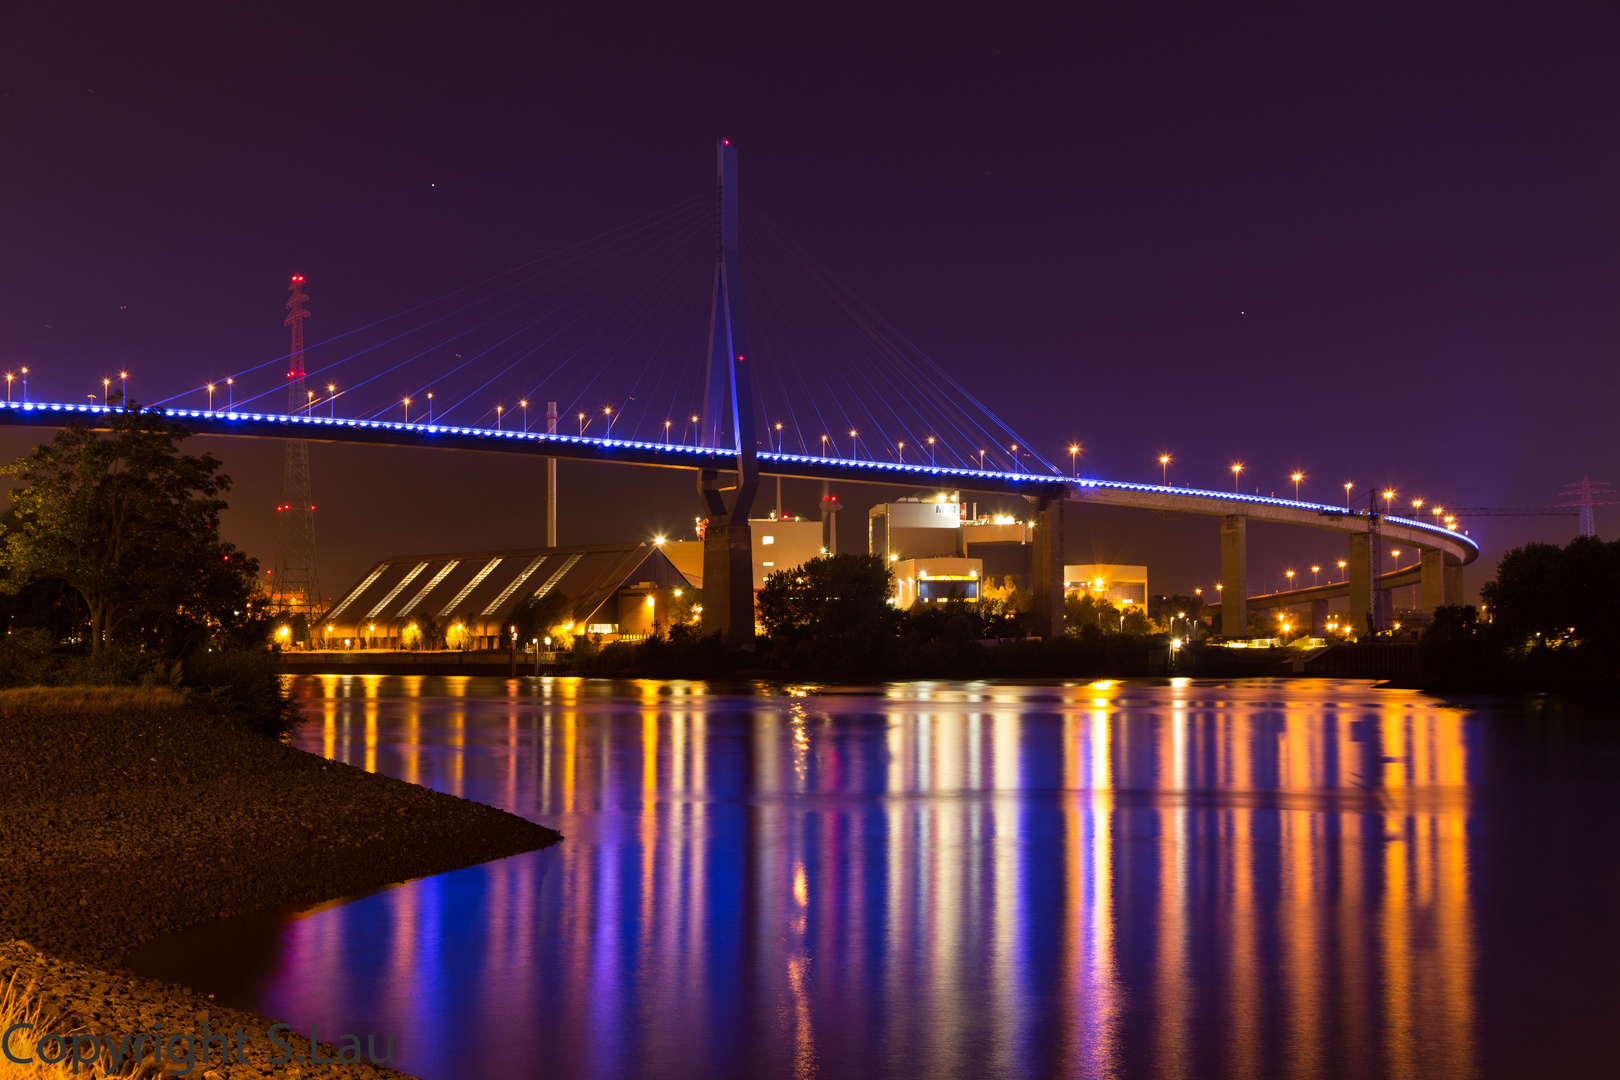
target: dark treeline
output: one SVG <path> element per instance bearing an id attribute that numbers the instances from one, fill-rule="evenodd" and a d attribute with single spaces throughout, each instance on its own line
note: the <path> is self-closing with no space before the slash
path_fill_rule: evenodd
<path id="1" fill-rule="evenodd" d="M 1486 681 L 1538 673 L 1612 675 L 1620 670 L 1620 542 L 1604 542 L 1594 538 L 1577 538 L 1565 546 L 1535 543 L 1508 552 L 1499 562 L 1496 578 L 1482 587 L 1483 612 L 1471 606 L 1441 607 L 1421 642 L 1422 667 L 1429 674 L 1473 677 Z"/>
<path id="2" fill-rule="evenodd" d="M 72 425 L 2 469 L 18 482 L 0 526 L 0 686 L 158 685 L 183 690 L 194 704 L 265 734 L 282 735 L 294 724 L 297 710 L 282 688 L 269 646 L 273 613 L 259 583 L 259 564 L 220 536 L 219 517 L 230 482 L 215 457 L 181 454 L 179 444 L 192 432 L 131 404 L 113 416 L 109 433 Z"/>
<path id="3" fill-rule="evenodd" d="M 1145 675 L 1153 672 L 1153 656 L 1168 647 L 1170 619 L 1196 619 L 1201 601 L 1185 597 L 1162 598 L 1148 611 L 1121 612 L 1103 600 L 1074 596 L 1065 605 L 1066 636 L 1055 640 L 1030 639 L 1029 594 L 1015 592 L 978 601 L 960 599 L 918 604 L 903 612 L 890 603 L 894 578 L 879 557 L 844 553 L 817 558 L 797 568 L 770 575 L 757 601 L 763 634 L 752 653 L 728 652 L 715 637 L 703 638 L 693 626 L 675 626 L 667 636 L 636 643 L 615 643 L 599 648 L 586 641 L 576 642 L 574 670 L 578 674 L 659 677 L 717 677 L 744 671 L 790 678 L 853 680 L 916 678 L 1084 677 Z"/>

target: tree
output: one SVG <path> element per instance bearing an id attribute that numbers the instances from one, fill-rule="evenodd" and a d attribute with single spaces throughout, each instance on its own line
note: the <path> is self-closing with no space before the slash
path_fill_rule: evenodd
<path id="1" fill-rule="evenodd" d="M 182 456 L 176 446 L 192 432 L 130 404 L 113 416 L 109 435 L 74 425 L 2 469 L 21 484 L 11 495 L 15 518 L 5 527 L 0 565 L 8 574 L 1 588 L 12 593 L 33 582 L 54 577 L 66 583 L 85 606 L 92 652 L 100 652 L 111 640 L 162 646 L 179 653 L 212 633 L 238 638 L 268 627 L 261 603 L 255 603 L 257 563 L 219 537 L 219 517 L 230 482 L 212 455 Z"/>
<path id="2" fill-rule="evenodd" d="M 805 663 L 829 669 L 852 669 L 872 665 L 893 646 L 901 616 L 892 603 L 894 576 L 881 557 L 848 553 L 816 557 L 800 567 L 770 574 L 758 596 L 759 621 L 774 644 L 796 649 Z"/>
<path id="3" fill-rule="evenodd" d="M 559 592 L 553 592 L 543 596 L 531 595 L 518 603 L 513 610 L 511 623 L 517 627 L 519 641 L 525 643 L 552 635 L 552 629 L 572 620 L 571 604 L 567 596 Z"/>
<path id="4" fill-rule="evenodd" d="M 1496 579 L 1485 584 L 1481 591 L 1494 627 L 1510 641 L 1522 645 L 1583 642 L 1595 645 L 1598 651 L 1612 655 L 1620 650 L 1620 630 L 1614 613 L 1620 609 L 1620 544 L 1582 536 L 1563 547 L 1535 542 L 1507 552 L 1498 563 Z"/>

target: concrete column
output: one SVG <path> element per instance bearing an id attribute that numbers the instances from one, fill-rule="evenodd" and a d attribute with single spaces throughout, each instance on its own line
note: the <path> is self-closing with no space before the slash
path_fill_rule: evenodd
<path id="1" fill-rule="evenodd" d="M 1465 604 L 1462 569 L 1462 563 L 1447 558 L 1443 568 L 1443 602 L 1447 605 L 1460 605 Z"/>
<path id="2" fill-rule="evenodd" d="M 705 531 L 703 597 L 700 631 L 705 635 L 720 632 L 727 647 L 751 646 L 754 640 L 754 604 L 751 529 L 747 519 L 734 523 L 727 516 L 711 517 Z"/>
<path id="3" fill-rule="evenodd" d="M 1310 636 L 1315 637 L 1324 637 L 1326 632 L 1326 626 L 1328 614 L 1328 602 L 1325 598 L 1311 601 Z"/>
<path id="4" fill-rule="evenodd" d="M 1246 561 L 1246 515 L 1229 515 L 1222 518 L 1221 535 L 1221 635 L 1231 638 L 1248 637 L 1248 623 Z"/>
<path id="5" fill-rule="evenodd" d="M 557 547 L 557 458 L 546 458 L 546 547 Z M 556 434 L 558 418 L 556 402 L 547 402 L 546 414 L 547 433 Z"/>
<path id="6" fill-rule="evenodd" d="M 1064 563 L 1063 498 L 1041 499 L 1036 505 L 1032 542 L 1033 568 L 1033 591 L 1032 614 L 1033 632 L 1043 638 L 1061 637 L 1063 633 Z"/>
<path id="7" fill-rule="evenodd" d="M 1437 549 L 1421 549 L 1420 576 L 1420 609 L 1425 615 L 1432 616 L 1436 609 L 1446 602 L 1444 598 L 1444 552 Z"/>
<path id="8" fill-rule="evenodd" d="M 1367 587 L 1369 568 L 1369 541 L 1365 533 L 1353 533 L 1348 536 L 1347 564 L 1348 598 L 1347 623 L 1359 637 L 1369 631 L 1369 620 L 1372 609 L 1372 600 Z"/>

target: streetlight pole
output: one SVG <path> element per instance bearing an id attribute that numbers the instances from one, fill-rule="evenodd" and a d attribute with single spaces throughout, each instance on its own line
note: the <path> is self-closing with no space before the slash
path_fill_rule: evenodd
<path id="1" fill-rule="evenodd" d="M 520 399 L 520 407 L 522 411 L 522 417 L 523 429 L 526 433 L 528 430 L 527 411 L 527 403 L 526 399 Z"/>
<path id="2" fill-rule="evenodd" d="M 858 460 L 858 438 L 856 430 L 851 430 L 849 434 L 852 440 L 852 460 Z"/>
<path id="3" fill-rule="evenodd" d="M 905 444 L 903 440 L 897 443 L 897 457 L 898 463 L 903 465 L 903 452 Z"/>
<path id="4" fill-rule="evenodd" d="M 213 383 L 207 384 L 208 404 L 208 409 L 211 413 L 214 411 L 213 398 L 215 387 Z M 8 401 L 9 399 L 9 383 L 10 377 L 8 374 Z"/>
<path id="5" fill-rule="evenodd" d="M 29 369 L 25 366 L 20 369 L 21 370 L 23 385 L 23 403 L 28 404 L 27 376 Z"/>
<path id="6" fill-rule="evenodd" d="M 409 410 L 410 398 L 407 396 L 402 399 L 404 415 L 404 422 L 409 423 Z"/>
<path id="7" fill-rule="evenodd" d="M 821 437 L 821 455 L 824 460 L 827 457 L 828 443 L 828 436 L 824 433 Z"/>
<path id="8" fill-rule="evenodd" d="M 1243 468 L 1242 464 L 1238 463 L 1234 463 L 1231 467 L 1234 477 L 1234 493 L 1238 495 L 1238 484 L 1239 476 Z"/>
<path id="9" fill-rule="evenodd" d="M 984 460 L 986 451 L 982 448 L 979 452 L 980 462 L 980 472 L 984 471 Z"/>
<path id="10" fill-rule="evenodd" d="M 1016 474 L 1020 471 L 1019 466 L 1019 451 L 1018 444 L 1011 444 L 1012 456 L 1013 454 L 1014 473 Z"/>
<path id="11" fill-rule="evenodd" d="M 604 438 L 611 439 L 611 426 L 614 416 L 610 406 L 604 406 L 604 414 L 606 418 L 606 425 Z"/>
<path id="12" fill-rule="evenodd" d="M 1347 560 L 1338 560 L 1337 565 L 1343 575 L 1346 570 L 1347 564 Z M 1343 580 L 1347 580 L 1347 574 Z"/>
<path id="13" fill-rule="evenodd" d="M 781 422 L 776 422 L 775 427 L 777 441 L 776 452 L 780 455 L 783 451 L 783 426 Z"/>
<path id="14" fill-rule="evenodd" d="M 935 437 L 929 435 L 927 442 L 929 448 L 930 460 L 930 467 L 935 467 Z"/>
<path id="15" fill-rule="evenodd" d="M 335 419 L 335 403 L 336 391 L 335 384 L 328 384 L 329 398 L 329 403 L 330 417 Z"/>
<path id="16" fill-rule="evenodd" d="M 127 371 L 120 371 L 121 389 L 121 403 L 127 407 L 128 400 L 127 397 Z"/>
<path id="17" fill-rule="evenodd" d="M 1396 493 L 1392 490 L 1386 490 L 1382 493 L 1386 504 L 1386 516 L 1388 516 L 1390 511 L 1390 503 Z"/>
<path id="18" fill-rule="evenodd" d="M 433 407 L 434 395 L 431 391 L 426 394 L 428 406 L 428 424 L 433 425 Z"/>
<path id="19" fill-rule="evenodd" d="M 234 378 L 227 378 L 228 406 L 228 412 L 234 412 L 234 399 L 233 395 L 234 383 Z"/>
<path id="20" fill-rule="evenodd" d="M 1297 471 L 1292 474 L 1291 478 L 1294 484 L 1295 494 L 1295 501 L 1299 502 L 1299 487 L 1303 476 L 1302 472 Z"/>
<path id="21" fill-rule="evenodd" d="M 1159 457 L 1161 468 L 1161 482 L 1162 486 L 1167 486 L 1167 466 L 1171 456 L 1166 453 L 1162 453 Z"/>
<path id="22" fill-rule="evenodd" d="M 1346 482 L 1343 486 L 1345 490 L 1346 504 L 1346 510 L 1350 511 L 1350 499 L 1353 482 Z"/>
<path id="23" fill-rule="evenodd" d="M 665 425 L 665 443 L 667 447 L 670 442 L 670 437 L 671 421 L 666 418 Z"/>
<path id="24" fill-rule="evenodd" d="M 501 430 L 501 421 L 504 410 L 504 406 L 499 404 L 496 407 L 497 424 L 496 425 L 497 431 Z"/>
<path id="25" fill-rule="evenodd" d="M 1071 459 L 1071 468 L 1072 478 L 1077 479 L 1077 455 L 1079 449 L 1077 445 L 1071 445 L 1070 449 Z"/>
<path id="26" fill-rule="evenodd" d="M 1313 565 L 1311 568 L 1313 575 L 1313 588 L 1317 586 L 1318 582 L 1318 576 L 1320 569 L 1320 565 Z"/>
<path id="27" fill-rule="evenodd" d="M 104 378 L 104 408 L 109 404 L 110 396 L 110 379 Z"/>

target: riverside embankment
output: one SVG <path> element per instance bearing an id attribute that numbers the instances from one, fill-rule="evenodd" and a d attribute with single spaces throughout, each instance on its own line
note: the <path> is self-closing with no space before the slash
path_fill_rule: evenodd
<path id="1" fill-rule="evenodd" d="M 153 999 L 154 989 L 120 971 L 120 960 L 131 947 L 153 936 L 206 920 L 286 904 L 307 904 L 528 851 L 560 840 L 558 833 L 509 813 L 328 760 L 234 728 L 188 707 L 180 695 L 164 690 L 93 689 L 6 691 L 0 703 L 0 942 L 23 940 L 49 956 L 87 966 L 88 975 L 37 979 L 40 997 L 86 1004 L 75 1013 L 85 1021 L 92 990 L 104 1018 L 129 1014 L 114 997 Z M 175 987 L 165 1007 L 195 1014 L 198 1002 Z M 218 1075 L 261 1075 L 255 1066 L 239 1065 Z M 14 966 L 27 954 L 11 950 L 7 957 Z"/>

